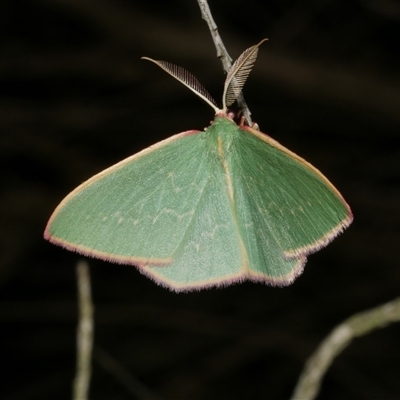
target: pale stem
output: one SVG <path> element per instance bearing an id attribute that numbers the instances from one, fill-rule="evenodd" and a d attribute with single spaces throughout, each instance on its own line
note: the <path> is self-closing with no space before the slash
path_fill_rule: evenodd
<path id="1" fill-rule="evenodd" d="M 73 400 L 87 400 L 91 375 L 91 360 L 93 344 L 93 306 L 91 296 L 91 287 L 89 270 L 89 266 L 87 262 L 82 260 L 78 262 L 77 267 L 78 300 L 79 310 L 79 319 L 77 331 L 77 353 L 76 374 L 73 387 Z"/>
<path id="2" fill-rule="evenodd" d="M 400 321 L 400 297 L 392 301 L 367 311 L 358 313 L 349 318 L 335 328 L 330 334 L 319 346 L 313 355 L 307 361 L 295 389 L 292 400 L 310 400 L 315 399 L 318 394 L 324 375 L 334 360 L 350 343 L 355 338 L 364 335 L 377 329 L 382 328 L 391 323 Z"/>
<path id="3" fill-rule="evenodd" d="M 221 61 L 224 69 L 227 74 L 232 66 L 232 59 L 229 55 L 226 49 L 219 33 L 218 28 L 212 16 L 207 0 L 197 0 L 201 11 L 202 17 L 206 22 L 209 28 L 217 52 L 217 56 Z M 241 93 L 237 99 L 237 103 L 243 113 L 243 115 L 250 126 L 252 126 L 251 113 L 245 101 L 243 94 Z"/>

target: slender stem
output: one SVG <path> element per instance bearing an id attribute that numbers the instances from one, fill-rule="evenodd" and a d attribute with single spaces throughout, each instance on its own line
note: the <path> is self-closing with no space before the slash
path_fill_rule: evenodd
<path id="1" fill-rule="evenodd" d="M 207 0 L 197 0 L 200 7 L 203 20 L 205 20 L 208 25 L 209 29 L 217 51 L 217 56 L 221 61 L 223 65 L 225 71 L 228 72 L 232 64 L 232 59 L 229 55 L 221 38 L 218 31 L 218 28 L 212 16 L 212 14 L 208 4 Z"/>
<path id="2" fill-rule="evenodd" d="M 354 315 L 346 320 L 335 328 L 330 334 L 319 346 L 315 352 L 307 361 L 298 382 L 293 395 L 292 400 L 312 400 L 317 396 L 323 378 L 327 370 L 334 360 L 350 343 L 355 338 L 384 327 L 391 323 L 400 321 L 400 298 L 397 299 L 372 309 Z"/>
<path id="3" fill-rule="evenodd" d="M 77 331 L 77 355 L 76 374 L 73 387 L 73 400 L 87 400 L 88 396 L 91 373 L 91 359 L 93 344 L 93 306 L 91 296 L 91 288 L 89 268 L 87 261 L 79 261 L 77 265 L 78 296 L 79 310 L 79 321 Z"/>
<path id="4" fill-rule="evenodd" d="M 232 63 L 232 59 L 227 51 L 220 35 L 218 31 L 218 28 L 212 16 L 207 0 L 197 0 L 201 11 L 202 17 L 206 22 L 209 28 L 217 52 L 217 56 L 220 60 L 226 73 L 228 73 L 231 67 Z M 237 97 L 237 102 L 242 111 L 247 123 L 252 126 L 251 113 L 246 103 L 242 93 Z"/>

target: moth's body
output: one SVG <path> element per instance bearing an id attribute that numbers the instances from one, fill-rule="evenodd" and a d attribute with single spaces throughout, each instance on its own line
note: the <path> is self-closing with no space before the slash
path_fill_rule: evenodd
<path id="1" fill-rule="evenodd" d="M 301 272 L 308 254 L 322 247 L 350 223 L 349 208 L 334 187 L 316 169 L 269 137 L 251 128 L 239 126 L 222 112 L 205 131 L 187 131 L 160 142 L 100 173 L 81 185 L 66 198 L 55 211 L 48 224 L 45 235 L 50 241 L 84 254 L 121 263 L 137 265 L 143 273 L 163 284 L 176 290 L 185 290 L 249 279 L 263 281 L 276 285 L 290 284 Z M 324 212 L 314 217 L 316 206 Z M 330 189 L 329 196 L 325 193 L 327 185 Z"/>

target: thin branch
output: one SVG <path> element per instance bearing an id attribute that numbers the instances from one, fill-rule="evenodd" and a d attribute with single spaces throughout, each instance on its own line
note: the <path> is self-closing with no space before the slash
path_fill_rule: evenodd
<path id="1" fill-rule="evenodd" d="M 93 344 L 93 306 L 91 296 L 91 289 L 89 267 L 87 261 L 79 261 L 77 265 L 78 294 L 79 310 L 79 320 L 77 332 L 77 354 L 76 375 L 73 388 L 73 400 L 87 400 L 88 396 L 91 373 L 91 359 Z"/>
<path id="2" fill-rule="evenodd" d="M 219 36 L 218 28 L 212 16 L 207 0 L 197 0 L 200 8 L 203 20 L 205 20 L 209 28 L 217 52 L 217 56 L 221 61 L 224 69 L 227 74 L 232 66 L 232 59 L 227 51 L 220 35 Z M 251 113 L 245 101 L 243 94 L 242 93 L 237 97 L 237 102 L 242 111 L 245 118 L 248 124 L 252 126 Z"/>
<path id="3" fill-rule="evenodd" d="M 313 355 L 309 358 L 299 379 L 293 395 L 292 400 L 312 400 L 317 396 L 323 378 L 327 370 L 334 360 L 350 343 L 355 338 L 384 327 L 391 323 L 400 321 L 400 297 L 392 301 L 367 311 L 361 312 L 352 316 L 334 329 L 331 333 L 319 346 Z"/>

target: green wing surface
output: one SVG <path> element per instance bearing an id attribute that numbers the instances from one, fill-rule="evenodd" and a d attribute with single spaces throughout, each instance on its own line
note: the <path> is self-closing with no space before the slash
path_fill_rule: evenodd
<path id="1" fill-rule="evenodd" d="M 352 215 L 349 207 L 334 186 L 315 168 L 268 136 L 252 128 L 236 126 L 225 119 L 221 118 L 215 122 L 221 126 L 221 141 L 224 145 L 227 169 L 231 179 L 238 228 L 246 249 L 251 279 L 261 279 L 273 284 L 282 285 L 289 284 L 301 273 L 308 254 L 316 251 L 327 244 L 352 222 Z"/>
<path id="2" fill-rule="evenodd" d="M 239 127 L 224 115 L 216 117 L 212 125 L 204 132 L 190 131 L 179 134 L 154 145 L 124 160 L 89 179 L 68 195 L 55 210 L 45 230 L 45 237 L 52 242 L 83 254 L 120 263 L 137 265 L 140 271 L 159 283 L 177 291 L 227 284 L 246 279 L 265 282 L 275 285 L 288 285 L 301 273 L 308 254 L 324 246 L 351 222 L 352 216 L 348 206 L 333 185 L 314 167 L 267 136 L 251 128 Z"/>
<path id="3" fill-rule="evenodd" d="M 241 201 L 245 202 L 246 197 L 243 192 L 247 194 L 248 208 L 254 211 L 257 216 L 254 222 L 256 229 L 265 229 L 269 231 L 287 257 L 295 257 L 309 254 L 316 251 L 327 244 L 350 224 L 353 218 L 349 207 L 341 195 L 322 173 L 306 161 L 282 146 L 265 134 L 250 128 L 239 129 L 240 133 L 235 154 L 232 158 L 232 174 L 241 177 L 236 186 L 237 193 L 242 192 L 238 207 Z"/>

